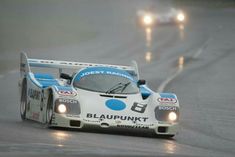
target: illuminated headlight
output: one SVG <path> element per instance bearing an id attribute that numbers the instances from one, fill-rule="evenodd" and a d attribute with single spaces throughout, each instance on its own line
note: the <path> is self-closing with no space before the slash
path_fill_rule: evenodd
<path id="1" fill-rule="evenodd" d="M 150 15 L 145 15 L 143 18 L 143 23 L 146 25 L 151 25 L 153 22 L 153 17 Z"/>
<path id="2" fill-rule="evenodd" d="M 181 22 L 183 22 L 185 19 L 185 15 L 183 13 L 179 13 L 177 16 L 177 20 Z"/>
<path id="3" fill-rule="evenodd" d="M 57 110 L 58 108 L 58 112 L 61 113 L 66 113 L 67 109 L 65 105 L 63 104 L 59 104 Z"/>
<path id="4" fill-rule="evenodd" d="M 168 115 L 168 119 L 171 121 L 173 121 L 177 120 L 177 114 L 174 112 L 170 112 Z"/>

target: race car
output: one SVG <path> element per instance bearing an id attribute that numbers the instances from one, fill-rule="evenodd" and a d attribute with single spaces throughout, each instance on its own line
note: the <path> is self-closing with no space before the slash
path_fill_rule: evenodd
<path id="1" fill-rule="evenodd" d="M 175 9 L 176 8 L 170 8 L 170 9 L 164 12 L 160 12 L 156 13 L 155 11 L 151 10 L 146 11 L 142 10 L 138 11 L 137 14 L 138 21 L 139 25 L 143 26 L 144 27 L 152 27 L 157 25 L 172 24 L 184 24 L 186 19 L 185 14 L 183 11 Z"/>
<path id="2" fill-rule="evenodd" d="M 121 128 L 150 130 L 157 134 L 172 138 L 178 131 L 179 123 L 179 103 L 175 94 L 171 93 L 157 93 L 148 88 L 144 80 L 139 79 L 138 67 L 135 61 L 129 66 L 101 64 L 64 61 L 37 59 L 29 59 L 25 53 L 21 53 L 19 89 L 20 89 L 20 113 L 22 120 L 28 119 L 42 123 L 49 127 L 54 127 L 77 128 L 78 130 L 87 126 L 91 127 L 93 126 L 103 128 Z"/>

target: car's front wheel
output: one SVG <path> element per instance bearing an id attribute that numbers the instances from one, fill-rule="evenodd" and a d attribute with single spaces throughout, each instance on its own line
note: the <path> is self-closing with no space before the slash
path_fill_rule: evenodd
<path id="1" fill-rule="evenodd" d="M 21 93 L 20 109 L 20 111 L 21 119 L 24 120 L 26 119 L 26 112 L 27 98 L 27 84 L 25 79 L 22 84 Z"/>
<path id="2" fill-rule="evenodd" d="M 168 135 L 156 134 L 156 137 L 159 138 L 170 139 L 174 137 L 176 135 L 172 134 Z"/>
<path id="3" fill-rule="evenodd" d="M 165 138 L 172 138 L 176 135 L 165 135 Z"/>
<path id="4" fill-rule="evenodd" d="M 51 91 L 49 94 L 47 105 L 46 114 L 46 122 L 49 127 L 50 125 L 52 120 L 53 112 L 53 96 Z"/>

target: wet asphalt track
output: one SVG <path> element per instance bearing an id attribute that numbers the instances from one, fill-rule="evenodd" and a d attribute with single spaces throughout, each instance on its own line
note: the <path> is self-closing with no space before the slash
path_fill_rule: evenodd
<path id="1" fill-rule="evenodd" d="M 172 139 L 164 139 L 155 137 L 148 133 L 108 131 L 83 131 L 48 129 L 40 124 L 28 121 L 22 122 L 19 115 L 19 98 L 17 84 L 19 73 L 16 66 L 10 66 L 18 63 L 19 53 L 16 43 L 9 43 L 13 48 L 8 51 L 4 49 L 1 53 L 1 62 L 10 58 L 13 62 L 6 62 L 4 66 L 12 67 L 5 69 L 1 68 L 0 77 L 1 92 L 0 97 L 1 102 L 0 119 L 0 156 L 126 156 L 235 156 L 235 127 L 234 123 L 235 119 L 235 61 L 235 48 L 234 43 L 235 35 L 235 10 L 231 9 L 221 10 L 206 10 L 195 8 L 188 9 L 189 19 L 184 30 L 171 26 L 155 28 L 151 34 L 151 40 L 147 41 L 145 31 L 135 25 L 135 9 L 146 6 L 149 2 L 135 1 L 108 1 L 102 0 L 89 3 L 85 1 L 72 1 L 67 4 L 59 2 L 56 6 L 40 4 L 35 10 L 39 14 L 50 14 L 54 8 L 54 13 L 65 11 L 75 12 L 80 16 L 80 20 L 89 25 L 98 34 L 93 38 L 76 44 L 64 45 L 43 48 L 37 47 L 26 48 L 30 57 L 39 58 L 84 61 L 91 62 L 121 64 L 127 64 L 132 60 L 136 60 L 139 65 L 141 77 L 147 80 L 149 85 L 155 90 L 166 80 L 178 72 L 172 81 L 164 85 L 164 91 L 176 92 L 181 104 L 181 126 L 179 134 Z M 178 68 L 178 60 L 179 56 L 184 56 L 184 64 L 179 72 Z M 24 26 L 23 30 L 27 31 L 27 24 L 18 23 Z M 14 6 L 14 10 L 25 8 L 21 5 L 20 7 Z M 6 4 L 11 9 L 12 5 Z M 5 32 L 5 27 L 0 29 Z M 35 9 L 30 9 L 26 13 Z"/>

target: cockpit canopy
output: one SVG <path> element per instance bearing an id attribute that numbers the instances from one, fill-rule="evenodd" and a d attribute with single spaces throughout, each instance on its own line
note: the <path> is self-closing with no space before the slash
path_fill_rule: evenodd
<path id="1" fill-rule="evenodd" d="M 92 67 L 84 69 L 77 74 L 75 76 L 72 82 L 73 86 L 76 88 L 92 91 L 97 92 L 113 94 L 135 94 L 139 92 L 139 88 L 137 86 L 137 82 L 128 72 L 114 68 L 106 67 Z"/>

